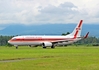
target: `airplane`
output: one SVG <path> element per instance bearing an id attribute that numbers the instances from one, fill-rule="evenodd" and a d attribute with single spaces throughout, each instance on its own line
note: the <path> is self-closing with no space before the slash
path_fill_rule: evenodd
<path id="1" fill-rule="evenodd" d="M 65 36 L 49 36 L 43 35 L 45 36 L 41 35 L 43 36 L 35 35 L 31 35 L 17 36 L 12 38 L 7 42 L 9 43 L 17 47 L 16 48 L 17 50 L 18 46 L 23 45 L 30 45 L 28 46 L 35 45 L 42 45 L 43 48 L 49 47 L 50 45 L 51 48 L 55 48 L 55 45 L 61 43 L 66 42 L 73 41 L 77 42 L 75 41 L 77 40 L 82 37 L 79 35 L 81 35 L 82 25 L 83 20 L 80 20 L 80 23 L 78 23 L 74 30 L 73 31 L 73 32 Z"/>

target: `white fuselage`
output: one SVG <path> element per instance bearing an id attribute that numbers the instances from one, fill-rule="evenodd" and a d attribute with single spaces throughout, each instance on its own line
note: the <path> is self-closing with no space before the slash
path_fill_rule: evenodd
<path id="1" fill-rule="evenodd" d="M 40 45 L 44 42 L 52 42 L 50 43 L 54 42 L 57 42 L 58 45 L 58 43 L 62 43 L 64 41 L 64 42 L 67 41 L 74 41 L 75 38 L 72 36 L 16 36 L 18 37 L 14 37 L 10 40 L 7 42 L 13 45 Z M 62 42 L 61 42 L 61 41 L 62 41 Z"/>

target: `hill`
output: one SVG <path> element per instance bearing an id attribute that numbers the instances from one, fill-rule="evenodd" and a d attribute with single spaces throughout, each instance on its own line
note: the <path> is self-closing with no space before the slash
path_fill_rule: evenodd
<path id="1" fill-rule="evenodd" d="M 10 25 L 6 27 L 4 28 L 6 29 L 0 30 L 0 35 L 61 35 L 62 33 L 71 32 L 72 32 L 76 25 L 77 24 L 49 24 L 37 25 L 33 25 L 29 26 L 28 24 L 28 26 L 20 24 L 17 25 L 15 24 L 11 25 Z M 98 25 L 94 24 L 83 24 L 82 36 L 83 35 L 84 35 L 88 32 L 90 32 L 90 36 L 94 36 L 99 37 L 99 33 L 98 28 L 99 30 L 99 25 L 97 24 Z"/>

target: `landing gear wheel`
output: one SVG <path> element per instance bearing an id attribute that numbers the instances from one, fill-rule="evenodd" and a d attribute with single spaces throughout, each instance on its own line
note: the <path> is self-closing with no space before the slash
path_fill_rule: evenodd
<path id="1" fill-rule="evenodd" d="M 47 47 L 42 47 L 45 49 Z"/>
<path id="2" fill-rule="evenodd" d="M 17 48 L 15 49 L 18 49 L 18 45 L 13 45 Z"/>
<path id="3" fill-rule="evenodd" d="M 54 44 L 53 46 L 52 44 L 51 48 L 55 48 Z"/>
<path id="4" fill-rule="evenodd" d="M 18 49 L 18 46 L 16 46 L 16 49 Z"/>

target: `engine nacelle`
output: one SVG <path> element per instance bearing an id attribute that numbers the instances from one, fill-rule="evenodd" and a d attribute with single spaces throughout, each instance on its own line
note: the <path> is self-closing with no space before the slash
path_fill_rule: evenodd
<path id="1" fill-rule="evenodd" d="M 52 46 L 52 43 L 50 42 L 45 42 L 44 41 L 43 46 Z"/>

